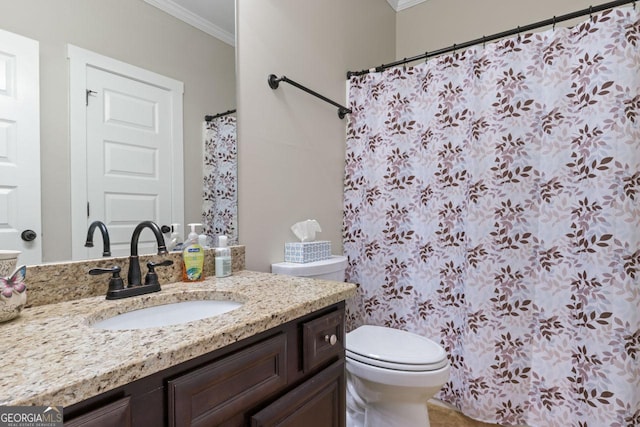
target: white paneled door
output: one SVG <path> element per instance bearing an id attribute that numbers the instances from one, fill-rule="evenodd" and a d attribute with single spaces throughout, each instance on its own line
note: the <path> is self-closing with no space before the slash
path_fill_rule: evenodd
<path id="1" fill-rule="evenodd" d="M 133 230 L 140 222 L 150 220 L 161 226 L 182 222 L 183 213 L 182 120 L 182 83 L 75 47 L 70 52 L 72 80 L 70 90 L 74 97 L 71 102 L 72 158 L 80 160 L 72 163 L 72 207 L 73 259 L 98 258 L 102 256 L 102 237 L 97 229 L 94 236 L 94 248 L 87 250 L 83 245 L 89 225 L 96 220 L 103 221 L 109 232 L 112 256 L 126 256 L 130 254 L 130 243 Z M 138 246 L 138 254 L 157 252 L 157 242 L 150 230 L 145 229 L 141 235 Z M 86 137 L 83 141 L 80 129 L 84 129 Z M 74 114 L 81 109 L 84 114 Z"/>
<path id="2" fill-rule="evenodd" d="M 105 223 L 110 234 L 112 254 L 116 256 L 129 255 L 131 235 L 136 225 L 144 220 L 171 224 L 171 116 L 169 94 L 163 89 L 128 78 L 93 68 L 87 67 L 87 83 L 89 90 L 87 113 L 87 146 L 89 222 L 99 219 Z M 139 243 L 139 253 L 153 253 L 157 244 L 152 232 L 144 230 Z M 95 240 L 98 244 L 102 239 L 97 235 Z M 97 243 L 98 252 L 103 251 Z"/>
<path id="3" fill-rule="evenodd" d="M 37 41 L 0 29 L 0 249 L 8 249 L 22 251 L 17 262 L 30 265 L 40 263 L 42 257 L 41 246 L 40 155 L 39 80 L 39 46 Z"/>

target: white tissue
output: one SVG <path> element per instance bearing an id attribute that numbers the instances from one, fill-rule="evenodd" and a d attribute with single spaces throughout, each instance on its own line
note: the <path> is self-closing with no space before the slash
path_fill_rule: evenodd
<path id="1" fill-rule="evenodd" d="M 314 241 L 315 239 L 316 232 L 322 232 L 321 228 L 319 224 L 316 220 L 306 220 L 294 224 L 291 229 L 298 239 L 302 242 L 307 242 Z"/>

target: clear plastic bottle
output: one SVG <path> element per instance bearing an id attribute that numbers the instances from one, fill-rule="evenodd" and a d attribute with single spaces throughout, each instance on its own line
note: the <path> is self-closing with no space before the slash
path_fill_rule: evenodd
<path id="1" fill-rule="evenodd" d="M 226 277 L 231 275 L 232 266 L 231 259 L 231 252 L 228 246 L 228 237 L 223 235 L 218 237 L 218 247 L 215 248 L 215 277 Z"/>
<path id="2" fill-rule="evenodd" d="M 181 250 L 182 242 L 180 234 L 178 230 L 180 226 L 180 223 L 171 224 L 171 233 L 169 242 L 167 245 L 167 251 Z"/>

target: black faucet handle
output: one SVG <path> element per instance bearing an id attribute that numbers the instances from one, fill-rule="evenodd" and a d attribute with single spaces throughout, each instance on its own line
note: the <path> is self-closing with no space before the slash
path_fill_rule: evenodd
<path id="1" fill-rule="evenodd" d="M 173 264 L 173 260 L 165 260 L 158 263 L 151 262 L 147 262 L 148 272 L 145 277 L 145 285 L 159 285 L 158 279 L 158 275 L 155 271 L 155 267 L 169 266 Z"/>
<path id="2" fill-rule="evenodd" d="M 96 268 L 89 270 L 89 275 L 97 275 L 111 273 L 112 276 L 109 282 L 108 292 L 120 290 L 124 288 L 124 284 L 123 280 L 120 276 L 121 267 L 117 266 L 114 266 L 110 268 Z"/>
<path id="3" fill-rule="evenodd" d="M 173 260 L 164 260 L 164 261 L 157 263 L 151 262 L 151 261 L 147 263 L 147 267 L 148 267 L 150 272 L 153 272 L 155 267 L 168 266 L 172 265 L 173 264 Z"/>
<path id="4" fill-rule="evenodd" d="M 96 268 L 89 270 L 88 274 L 93 275 L 97 275 L 109 273 L 112 273 L 114 278 L 119 276 L 120 270 L 121 272 L 121 267 L 117 266 L 114 266 L 110 268 Z"/>

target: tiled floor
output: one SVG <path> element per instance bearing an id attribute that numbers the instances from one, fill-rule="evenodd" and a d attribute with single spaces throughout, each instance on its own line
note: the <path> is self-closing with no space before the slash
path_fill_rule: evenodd
<path id="1" fill-rule="evenodd" d="M 428 408 L 431 427 L 496 427 L 499 425 L 493 424 L 489 424 L 473 420 L 452 409 L 447 408 L 442 406 L 429 403 Z"/>

